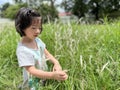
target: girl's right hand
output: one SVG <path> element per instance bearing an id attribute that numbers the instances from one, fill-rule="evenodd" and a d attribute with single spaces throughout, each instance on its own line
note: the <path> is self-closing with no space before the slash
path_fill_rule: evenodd
<path id="1" fill-rule="evenodd" d="M 66 71 L 54 71 L 52 77 L 53 75 L 53 79 L 57 80 L 62 81 L 66 80 L 68 78 L 68 74 L 67 76 Z"/>

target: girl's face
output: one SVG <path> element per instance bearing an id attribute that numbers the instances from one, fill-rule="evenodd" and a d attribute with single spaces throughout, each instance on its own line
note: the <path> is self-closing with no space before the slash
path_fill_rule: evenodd
<path id="1" fill-rule="evenodd" d="M 40 34 L 42 27 L 41 23 L 42 25 L 41 20 L 41 18 L 40 17 L 37 17 L 33 18 L 33 20 L 31 26 L 30 26 L 24 30 L 25 36 L 26 37 L 30 39 L 34 39 Z"/>

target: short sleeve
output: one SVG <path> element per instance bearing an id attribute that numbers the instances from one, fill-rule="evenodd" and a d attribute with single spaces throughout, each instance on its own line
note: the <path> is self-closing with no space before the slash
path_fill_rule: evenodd
<path id="1" fill-rule="evenodd" d="M 26 66 L 36 65 L 35 64 L 34 58 L 32 54 L 29 50 L 28 50 L 24 48 L 18 48 L 16 53 L 18 61 L 19 67 Z"/>

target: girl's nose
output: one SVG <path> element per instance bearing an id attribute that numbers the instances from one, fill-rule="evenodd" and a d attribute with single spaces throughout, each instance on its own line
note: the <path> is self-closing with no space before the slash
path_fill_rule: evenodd
<path id="1" fill-rule="evenodd" d="M 36 33 L 40 33 L 40 29 L 38 29 L 37 28 Z"/>

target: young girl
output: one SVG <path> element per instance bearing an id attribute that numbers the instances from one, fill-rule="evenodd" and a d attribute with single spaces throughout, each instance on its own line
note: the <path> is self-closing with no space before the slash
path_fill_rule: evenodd
<path id="1" fill-rule="evenodd" d="M 15 23 L 16 31 L 20 34 L 21 38 L 20 43 L 19 41 L 18 46 L 16 52 L 18 60 L 19 66 L 23 68 L 23 76 L 24 80 L 22 85 L 21 88 L 25 90 L 37 90 L 38 86 L 39 88 L 40 83 L 43 83 L 45 79 L 49 79 L 62 80 L 62 81 L 67 79 L 68 78 L 68 74 L 67 76 L 66 71 L 62 70 L 62 69 L 59 63 L 49 52 L 46 48 L 45 44 L 42 41 L 38 36 L 42 31 L 42 22 L 40 14 L 34 10 L 33 10 L 29 8 L 21 8 L 18 12 L 15 19 Z M 53 71 L 49 72 L 45 70 L 47 70 L 46 59 L 48 59 L 54 64 L 53 69 Z"/>

